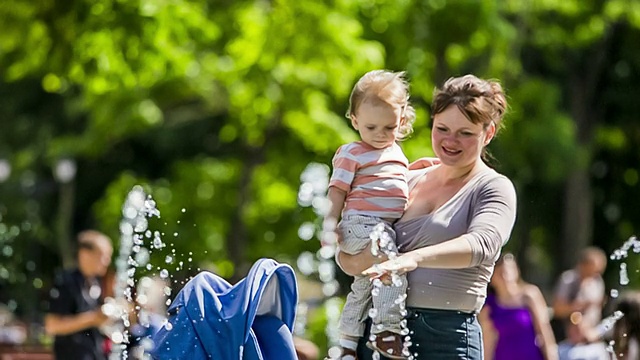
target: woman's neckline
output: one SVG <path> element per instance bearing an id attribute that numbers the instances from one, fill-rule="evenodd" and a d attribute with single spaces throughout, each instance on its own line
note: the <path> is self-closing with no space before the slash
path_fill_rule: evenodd
<path id="1" fill-rule="evenodd" d="M 522 289 L 520 289 L 517 294 L 513 294 L 500 296 L 497 293 L 493 295 L 495 304 L 499 306 L 504 309 L 510 309 L 514 310 L 518 309 L 527 308 L 528 307 L 525 300 L 525 296 Z"/>
<path id="2" fill-rule="evenodd" d="M 488 172 L 492 170 L 489 166 L 479 170 L 474 174 L 469 179 L 454 195 L 441 205 L 429 213 L 423 214 L 418 215 L 412 218 L 405 220 L 399 221 L 395 224 L 403 224 L 407 223 L 412 222 L 417 219 L 423 219 L 432 216 L 450 204 L 450 203 L 463 194 L 466 189 L 473 183 L 483 174 Z M 423 169 L 425 170 L 419 176 L 416 182 L 418 181 L 427 174 L 435 169 L 441 165 L 434 165 L 434 166 Z"/>

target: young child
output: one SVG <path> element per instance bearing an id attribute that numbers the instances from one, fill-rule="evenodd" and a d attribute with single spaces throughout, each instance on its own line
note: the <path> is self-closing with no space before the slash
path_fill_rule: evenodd
<path id="1" fill-rule="evenodd" d="M 375 238 L 388 238 L 392 244 L 392 251 L 398 252 L 395 246 L 395 233 L 391 224 L 402 216 L 407 203 L 408 191 L 406 176 L 408 169 L 408 160 L 396 142 L 411 132 L 416 113 L 409 103 L 408 85 L 404 77 L 404 73 L 376 70 L 367 73 L 356 83 L 352 91 L 347 116 L 360 134 L 361 140 L 341 146 L 333 157 L 333 173 L 329 184 L 328 197 L 332 205 L 326 221 L 336 221 L 342 216 L 337 228 L 341 235 L 340 251 L 350 254 L 356 254 L 364 250 L 371 242 L 370 234 L 376 228 Z M 372 303 L 377 312 L 371 331 L 376 336 L 375 341 L 371 341 L 366 345 L 392 359 L 406 359 L 402 356 L 403 342 L 400 323 L 403 317 L 395 300 L 406 293 L 406 277 L 401 277 L 401 285 L 381 286 L 378 296 L 371 296 L 372 285 L 368 277 L 356 275 L 346 300 L 340 322 L 342 355 L 341 359 L 347 360 L 354 359 L 358 340 L 364 333 L 364 323 Z"/>

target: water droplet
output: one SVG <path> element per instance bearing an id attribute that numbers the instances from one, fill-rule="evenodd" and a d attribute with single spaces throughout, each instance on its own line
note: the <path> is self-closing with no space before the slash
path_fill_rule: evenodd
<path id="1" fill-rule="evenodd" d="M 368 316 L 373 319 L 373 318 L 377 317 L 378 313 L 378 310 L 375 308 L 371 308 L 368 313 Z"/>

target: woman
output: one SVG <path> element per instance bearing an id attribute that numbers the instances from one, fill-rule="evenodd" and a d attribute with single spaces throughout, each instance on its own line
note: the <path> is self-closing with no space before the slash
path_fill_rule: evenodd
<path id="1" fill-rule="evenodd" d="M 409 202 L 403 216 L 395 225 L 399 250 L 404 254 L 395 259 L 373 266 L 378 260 L 366 252 L 352 256 L 339 252 L 337 259 L 344 271 L 349 274 L 363 273 L 373 277 L 387 277 L 394 271 L 407 273 L 408 284 L 407 299 L 407 325 L 412 334 L 410 351 L 420 359 L 482 359 L 482 336 L 477 314 L 483 305 L 489 280 L 502 246 L 507 242 L 515 220 L 516 204 L 515 190 L 510 180 L 490 168 L 483 160 L 484 150 L 499 130 L 507 107 L 505 93 L 497 82 L 482 80 L 470 74 L 462 77 L 449 79 L 435 94 L 432 106 L 432 147 L 441 164 L 411 172 Z M 359 346 L 358 360 L 370 359 L 363 346 Z"/>
<path id="2" fill-rule="evenodd" d="M 518 266 L 512 254 L 505 254 L 495 265 L 494 273 L 491 279 L 487 300 L 479 315 L 484 337 L 485 359 L 506 360 L 514 359 L 529 360 L 558 360 L 558 351 L 550 324 L 546 303 L 542 294 L 537 286 L 523 282 L 520 277 Z"/>

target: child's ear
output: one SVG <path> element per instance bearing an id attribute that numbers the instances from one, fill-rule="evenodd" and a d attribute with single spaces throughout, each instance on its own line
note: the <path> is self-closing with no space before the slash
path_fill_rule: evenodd
<path id="1" fill-rule="evenodd" d="M 352 125 L 354 129 L 358 130 L 358 126 L 357 117 L 356 119 L 355 115 L 351 114 L 350 116 Z"/>

